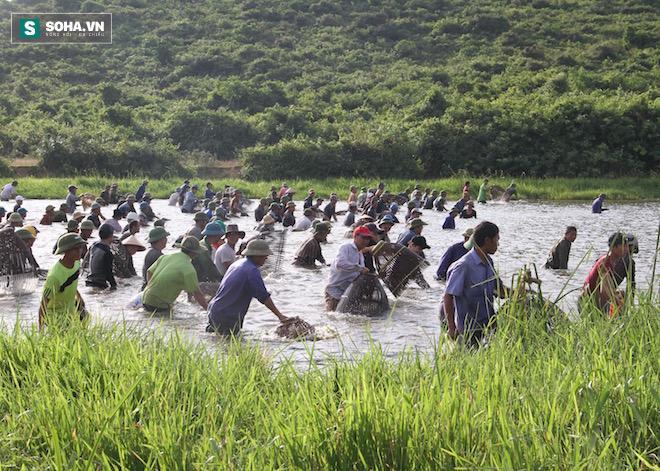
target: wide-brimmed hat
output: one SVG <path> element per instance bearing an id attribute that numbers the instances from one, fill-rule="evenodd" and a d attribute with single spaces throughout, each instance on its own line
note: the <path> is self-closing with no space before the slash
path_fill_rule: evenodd
<path id="1" fill-rule="evenodd" d="M 95 202 L 98 203 L 103 206 L 104 205 L 106 205 L 106 202 L 104 198 L 100 197 L 96 198 Z"/>
<path id="2" fill-rule="evenodd" d="M 453 207 L 449 210 L 449 213 L 456 212 L 460 213 L 461 212 L 458 207 L 455 206 Z"/>
<path id="3" fill-rule="evenodd" d="M 152 196 L 150 192 L 145 192 L 142 198 L 144 200 L 151 200 L 152 198 Z"/>
<path id="4" fill-rule="evenodd" d="M 221 217 L 226 215 L 227 212 L 225 207 L 220 206 L 215 209 L 215 214 L 217 217 Z"/>
<path id="5" fill-rule="evenodd" d="M 423 236 L 419 235 L 413 237 L 410 242 L 414 245 L 418 246 L 422 249 L 430 249 L 430 246 L 427 245 L 426 238 Z"/>
<path id="6" fill-rule="evenodd" d="M 34 241 L 35 237 L 27 228 L 16 229 L 15 234 L 22 240 L 26 240 L 30 239 Z"/>
<path id="7" fill-rule="evenodd" d="M 314 211 L 312 208 L 309 207 L 304 209 L 303 214 L 305 216 L 309 216 L 313 215 Z"/>
<path id="8" fill-rule="evenodd" d="M 268 243 L 263 240 L 256 239 L 249 241 L 245 250 L 243 250 L 242 255 L 247 256 L 266 256 L 274 254 L 270 249 Z"/>
<path id="9" fill-rule="evenodd" d="M 8 221 L 11 223 L 16 223 L 20 222 L 21 224 L 23 221 L 23 219 L 21 215 L 17 213 L 12 213 L 9 217 Z"/>
<path id="10" fill-rule="evenodd" d="M 28 212 L 26 208 L 22 207 L 21 207 L 16 210 L 16 211 L 19 215 L 23 216 L 24 215 Z"/>
<path id="11" fill-rule="evenodd" d="M 225 234 L 225 230 L 224 227 L 219 224 L 215 222 L 211 222 L 213 223 L 208 223 L 205 228 L 202 232 L 201 234 L 205 236 L 221 236 Z"/>
<path id="12" fill-rule="evenodd" d="M 408 227 L 411 229 L 422 226 L 426 225 L 428 224 L 418 218 L 413 218 L 408 221 Z"/>
<path id="13" fill-rule="evenodd" d="M 201 247 L 199 240 L 194 236 L 186 236 L 180 243 L 179 247 L 193 253 L 201 253 L 206 250 L 202 245 Z"/>
<path id="14" fill-rule="evenodd" d="M 281 209 L 281 206 L 277 203 L 273 202 L 275 203 L 271 203 L 271 206 L 270 204 L 269 209 L 270 211 L 277 210 Z"/>
<path id="15" fill-rule="evenodd" d="M 15 199 L 16 202 L 20 201 L 24 201 L 24 197 L 21 195 L 17 195 Z"/>
<path id="16" fill-rule="evenodd" d="M 265 225 L 268 225 L 273 224 L 277 221 L 272 217 L 273 216 L 267 215 L 262 219 L 262 223 Z"/>
<path id="17" fill-rule="evenodd" d="M 91 210 L 100 209 L 101 207 L 101 205 L 100 204 L 95 202 L 95 203 L 92 204 L 91 209 Z"/>
<path id="18" fill-rule="evenodd" d="M 73 233 L 68 233 L 63 235 L 58 239 L 57 244 L 57 248 L 55 254 L 58 255 L 66 252 L 72 249 L 82 246 L 86 245 L 85 241 L 77 234 Z"/>
<path id="19" fill-rule="evenodd" d="M 239 229 L 237 224 L 228 224 L 225 230 L 225 234 L 229 234 L 234 233 L 239 235 L 239 238 L 244 238 L 245 236 L 245 232 L 240 230 Z M 265 216 L 268 217 L 270 216 Z"/>
<path id="20" fill-rule="evenodd" d="M 210 201 L 207 206 L 209 210 L 214 210 L 218 207 L 218 203 L 214 201 Z"/>
<path id="21" fill-rule="evenodd" d="M 395 203 L 390 206 L 390 210 L 392 213 L 396 213 L 398 210 L 398 205 Z"/>
<path id="22" fill-rule="evenodd" d="M 208 216 L 205 212 L 196 212 L 194 216 L 194 221 L 203 221 L 207 222 L 209 221 L 209 217 Z"/>
<path id="23" fill-rule="evenodd" d="M 35 226 L 31 225 L 28 225 L 23 228 L 27 229 L 36 239 L 37 234 L 40 232 Z"/>
<path id="24" fill-rule="evenodd" d="M 363 225 L 354 229 L 353 234 L 355 236 L 359 235 L 362 236 L 367 237 L 373 240 L 375 240 L 375 239 L 372 233 L 368 228 Z"/>
<path id="25" fill-rule="evenodd" d="M 139 216 L 134 212 L 129 212 L 127 216 L 127 220 L 130 224 L 131 221 L 139 221 Z"/>
<path id="26" fill-rule="evenodd" d="M 387 224 L 394 225 L 395 223 L 394 219 L 388 214 L 389 215 L 386 215 L 379 221 L 378 226 L 379 228 L 383 226 L 381 225 Z"/>
<path id="27" fill-rule="evenodd" d="M 126 246 L 136 246 L 138 251 L 144 251 L 147 249 L 146 248 L 142 242 L 134 235 L 136 234 L 133 234 L 123 240 L 122 244 Z"/>
<path id="28" fill-rule="evenodd" d="M 156 227 L 149 232 L 147 242 L 151 244 L 167 237 L 170 235 L 164 228 L 159 226 L 160 227 Z"/>
<path id="29" fill-rule="evenodd" d="M 349 208 L 357 208 L 357 203 L 355 201 L 351 201 L 349 204 Z"/>
<path id="30" fill-rule="evenodd" d="M 384 233 L 384 231 L 378 227 L 375 223 L 368 223 L 363 226 L 370 230 L 369 231 L 373 233 L 380 234 Z"/>
<path id="31" fill-rule="evenodd" d="M 293 188 L 289 188 L 286 192 L 286 194 L 295 194 L 296 192 L 297 191 Z"/>
<path id="32" fill-rule="evenodd" d="M 291 201 L 289 201 L 286 206 L 287 209 L 291 207 L 295 207 L 296 206 L 295 202 Z"/>
<path id="33" fill-rule="evenodd" d="M 145 202 L 147 201 L 142 201 L 139 205 L 139 209 L 143 209 L 149 207 L 149 203 Z"/>
<path id="34" fill-rule="evenodd" d="M 96 229 L 96 227 L 92 221 L 87 219 L 81 222 L 79 228 L 82 230 L 92 230 Z"/>
<path id="35" fill-rule="evenodd" d="M 154 227 L 164 227 L 166 220 L 164 219 L 159 219 L 154 222 Z"/>
<path id="36" fill-rule="evenodd" d="M 83 218 L 87 215 L 85 213 L 78 211 L 77 211 L 73 213 L 72 218 L 72 219 L 76 219 Z"/>
<path id="37" fill-rule="evenodd" d="M 320 222 L 314 226 L 314 229 L 313 234 L 324 233 L 329 233 L 331 229 L 332 225 L 328 222 Z"/>
<path id="38" fill-rule="evenodd" d="M 68 221 L 66 226 L 68 231 L 77 230 L 79 227 L 79 222 L 74 219 L 72 219 Z"/>
<path id="39" fill-rule="evenodd" d="M 62 203 L 60 206 L 60 211 L 67 211 L 68 207 L 69 206 L 65 203 Z"/>

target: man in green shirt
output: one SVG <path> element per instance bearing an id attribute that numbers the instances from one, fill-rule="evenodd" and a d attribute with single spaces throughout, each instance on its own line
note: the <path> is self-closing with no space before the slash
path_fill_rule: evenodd
<path id="1" fill-rule="evenodd" d="M 553 246 L 548 257 L 545 267 L 551 269 L 567 269 L 568 260 L 572 243 L 577 238 L 577 229 L 573 226 L 567 226 L 564 237 L 557 240 Z"/>
<path id="2" fill-rule="evenodd" d="M 479 202 L 477 203 L 487 203 L 487 198 L 488 184 L 489 180 L 487 178 L 483 180 L 483 184 L 480 187 L 477 201 Z"/>
<path id="3" fill-rule="evenodd" d="M 181 252 L 161 256 L 147 271 L 147 285 L 143 293 L 142 303 L 147 311 L 170 311 L 173 303 L 182 290 L 189 292 L 206 311 L 208 304 L 200 289 L 196 272 L 191 262 L 204 250 L 195 236 L 186 236 L 180 244 Z"/>
<path id="4" fill-rule="evenodd" d="M 87 316 L 84 303 L 77 289 L 80 265 L 80 254 L 85 243 L 77 233 L 70 233 L 62 236 L 58 239 L 56 254 L 64 254 L 49 271 L 43 289 L 43 293 L 38 314 L 38 320 L 40 329 L 48 322 L 55 320 L 53 325 L 64 323 L 75 317 L 82 321 Z"/>

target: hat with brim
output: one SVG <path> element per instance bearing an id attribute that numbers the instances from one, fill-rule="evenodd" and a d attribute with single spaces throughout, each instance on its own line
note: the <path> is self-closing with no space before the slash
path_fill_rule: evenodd
<path id="1" fill-rule="evenodd" d="M 211 210 L 215 210 L 218 206 L 217 202 L 213 201 L 212 201 L 208 203 L 207 207 Z"/>
<path id="2" fill-rule="evenodd" d="M 270 207 L 269 205 L 269 209 L 270 211 L 279 210 L 281 208 L 279 204 L 277 203 L 271 203 Z"/>
<path id="3" fill-rule="evenodd" d="M 268 215 L 267 215 L 263 218 L 262 222 L 264 225 L 268 225 L 273 224 L 276 222 L 274 218 L 272 216 Z"/>
<path id="4" fill-rule="evenodd" d="M 79 188 L 75 185 L 69 185 L 68 188 L 68 190 L 76 189 Z"/>
<path id="5" fill-rule="evenodd" d="M 220 224 L 213 222 L 212 223 L 208 223 L 203 231 L 202 230 L 202 235 L 207 236 L 221 236 L 225 234 L 225 230 Z"/>
<path id="6" fill-rule="evenodd" d="M 95 202 L 95 203 L 92 204 L 91 209 L 91 210 L 100 209 L 101 207 L 101 205 L 100 204 Z"/>
<path id="7" fill-rule="evenodd" d="M 154 222 L 154 227 L 164 227 L 165 223 L 165 220 L 161 219 L 159 219 Z"/>
<path id="8" fill-rule="evenodd" d="M 267 241 L 255 239 L 248 242 L 246 249 L 242 253 L 242 255 L 247 256 L 266 256 L 274 254 L 270 249 Z"/>
<path id="9" fill-rule="evenodd" d="M 289 201 L 286 206 L 287 209 L 292 207 L 296 207 L 296 205 L 293 201 Z"/>
<path id="10" fill-rule="evenodd" d="M 303 212 L 303 215 L 306 216 L 312 216 L 314 212 L 315 211 L 311 208 L 305 208 Z"/>
<path id="11" fill-rule="evenodd" d="M 55 253 L 57 255 L 62 254 L 70 250 L 86 245 L 85 241 L 77 234 L 71 233 L 62 235 L 57 242 L 57 249 Z"/>
<path id="12" fill-rule="evenodd" d="M 149 232 L 149 233 L 147 242 L 151 244 L 167 237 L 170 235 L 163 227 L 156 227 Z"/>
<path id="13" fill-rule="evenodd" d="M 469 251 L 470 250 L 473 248 L 474 244 L 474 240 L 472 234 L 469 239 L 463 245 L 465 249 Z"/>
<path id="14" fill-rule="evenodd" d="M 28 213 L 27 208 L 21 207 L 19 208 L 18 208 L 16 212 L 22 216 Z"/>
<path id="15" fill-rule="evenodd" d="M 381 227 L 386 224 L 389 224 L 393 226 L 395 223 L 395 221 L 389 215 L 385 215 L 378 224 L 378 227 Z"/>
<path id="16" fill-rule="evenodd" d="M 134 212 L 129 212 L 127 216 L 127 220 L 128 222 L 135 221 L 139 221 L 139 216 Z"/>
<path id="17" fill-rule="evenodd" d="M 29 226 L 25 226 L 25 229 L 29 230 L 35 238 L 40 231 L 34 226 L 32 225 L 27 225 Z"/>
<path id="18" fill-rule="evenodd" d="M 331 229 L 331 224 L 327 222 L 320 222 L 314 226 L 314 229 L 313 234 L 324 233 L 329 233 Z"/>
<path id="19" fill-rule="evenodd" d="M 142 242 L 134 235 L 136 234 L 133 234 L 121 241 L 124 246 L 132 246 L 137 247 L 138 252 L 139 251 L 144 251 L 147 249 L 146 248 Z"/>
<path id="20" fill-rule="evenodd" d="M 430 249 L 431 247 L 427 245 L 426 238 L 423 236 L 419 235 L 412 238 L 410 242 L 414 245 L 419 246 L 422 250 L 426 249 Z"/>
<path id="21" fill-rule="evenodd" d="M 226 226 L 225 233 L 226 235 L 231 234 L 238 234 L 240 239 L 245 237 L 245 232 L 240 230 L 239 229 L 237 224 L 229 224 Z M 269 217 L 271 216 L 267 216 L 265 217 Z"/>
<path id="22" fill-rule="evenodd" d="M 460 210 L 455 206 L 450 209 L 449 213 L 451 213 L 455 212 L 460 213 Z"/>
<path id="23" fill-rule="evenodd" d="M 209 221 L 209 217 L 208 216 L 205 212 L 196 212 L 194 216 L 194 221 L 203 221 L 207 222 Z"/>
<path id="24" fill-rule="evenodd" d="M 142 201 L 139 205 L 139 209 L 143 209 L 148 207 L 149 205 L 146 201 Z"/>
<path id="25" fill-rule="evenodd" d="M 15 234 L 22 240 L 34 240 L 35 236 L 26 228 L 16 229 Z"/>
<path id="26" fill-rule="evenodd" d="M 24 201 L 24 197 L 20 195 L 16 196 L 15 200 L 16 202 L 23 201 Z"/>
<path id="27" fill-rule="evenodd" d="M 92 230 L 96 229 L 95 225 L 94 224 L 91 220 L 85 219 L 87 220 L 82 221 L 80 224 L 79 228 L 82 230 Z"/>
<path id="28" fill-rule="evenodd" d="M 295 194 L 296 192 L 297 191 L 293 188 L 289 188 L 286 192 L 286 194 Z"/>
<path id="29" fill-rule="evenodd" d="M 472 228 L 467 228 L 462 234 L 462 236 L 467 237 L 471 237 L 473 233 L 474 229 Z"/>
<path id="30" fill-rule="evenodd" d="M 378 227 L 375 223 L 369 223 L 364 225 L 369 231 L 376 234 L 380 234 L 384 233 L 384 231 Z"/>
<path id="31" fill-rule="evenodd" d="M 126 198 L 127 201 L 135 201 L 135 195 L 131 194 L 129 194 Z"/>
<path id="32" fill-rule="evenodd" d="M 179 246 L 180 248 L 190 252 L 199 254 L 207 250 L 202 246 L 200 245 L 199 241 L 196 237 L 192 236 L 186 236 L 181 242 Z"/>
<path id="33" fill-rule="evenodd" d="M 79 222 L 74 219 L 68 221 L 66 226 L 68 231 L 77 230 L 78 230 L 79 226 Z"/>
<path id="34" fill-rule="evenodd" d="M 77 211 L 73 213 L 72 218 L 73 219 L 81 219 L 85 217 L 86 216 L 85 213 L 78 211 Z"/>
<path id="35" fill-rule="evenodd" d="M 411 229 L 423 226 L 428 224 L 424 222 L 421 219 L 417 218 L 412 218 L 414 219 L 410 219 L 408 223 L 408 227 Z"/>
<path id="36" fill-rule="evenodd" d="M 23 221 L 23 219 L 21 215 L 17 213 L 12 213 L 9 217 L 8 221 L 11 223 L 22 223 Z"/>

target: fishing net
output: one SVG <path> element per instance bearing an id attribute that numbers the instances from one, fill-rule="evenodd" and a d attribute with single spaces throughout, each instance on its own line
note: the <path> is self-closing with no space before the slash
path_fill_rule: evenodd
<path id="1" fill-rule="evenodd" d="M 302 339 L 313 340 L 315 333 L 315 327 L 298 317 L 289 318 L 289 321 L 280 324 L 275 331 L 276 335 L 284 338 L 293 339 Z"/>
<path id="2" fill-rule="evenodd" d="M 421 269 L 427 262 L 416 254 L 410 249 L 401 245 L 381 241 L 373 249 L 372 254 L 378 271 L 378 275 L 383 281 L 385 285 L 397 298 L 410 281 L 415 281 L 420 287 L 425 288 L 429 286 L 421 273 Z"/>
<path id="3" fill-rule="evenodd" d="M 0 289 L 3 293 L 10 294 L 18 294 L 27 293 L 35 291 L 38 279 L 37 272 L 37 264 L 30 250 L 16 234 L 12 228 L 0 229 Z"/>
<path id="4" fill-rule="evenodd" d="M 370 274 L 360 274 L 349 286 L 343 294 L 337 306 L 336 311 L 341 312 L 365 315 L 379 315 L 389 310 L 389 302 L 385 291 L 377 276 L 369 273 Z"/>
<path id="5" fill-rule="evenodd" d="M 282 231 L 275 231 L 263 232 L 253 237 L 242 242 L 238 251 L 238 255 L 241 255 L 246 248 L 249 242 L 253 240 L 263 240 L 267 242 L 272 253 L 274 254 L 269 256 L 263 266 L 259 267 L 263 275 L 277 272 L 280 268 L 285 251 L 285 245 L 287 230 Z"/>
<path id="6" fill-rule="evenodd" d="M 119 239 L 115 238 L 110 245 L 110 249 L 113 256 L 113 276 L 121 278 L 129 278 L 136 275 L 133 263 L 132 258 L 124 246 Z M 91 248 L 85 255 L 81 263 L 81 274 L 85 275 L 89 274 L 90 270 Z"/>
<path id="7" fill-rule="evenodd" d="M 502 199 L 501 198 L 503 194 L 504 194 L 505 190 L 504 188 L 498 185 L 491 185 L 489 188 L 491 199 L 496 200 Z"/>
<path id="8" fill-rule="evenodd" d="M 80 197 L 82 204 L 83 209 L 87 210 L 89 208 L 96 202 L 97 197 L 94 195 L 90 193 L 83 193 Z"/>

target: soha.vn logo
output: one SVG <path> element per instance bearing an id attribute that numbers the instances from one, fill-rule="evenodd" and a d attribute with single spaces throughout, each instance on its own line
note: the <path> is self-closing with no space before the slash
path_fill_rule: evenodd
<path id="1" fill-rule="evenodd" d="M 20 38 L 24 38 L 28 39 L 35 38 L 40 38 L 40 20 L 35 18 L 26 18 L 20 20 Z"/>

